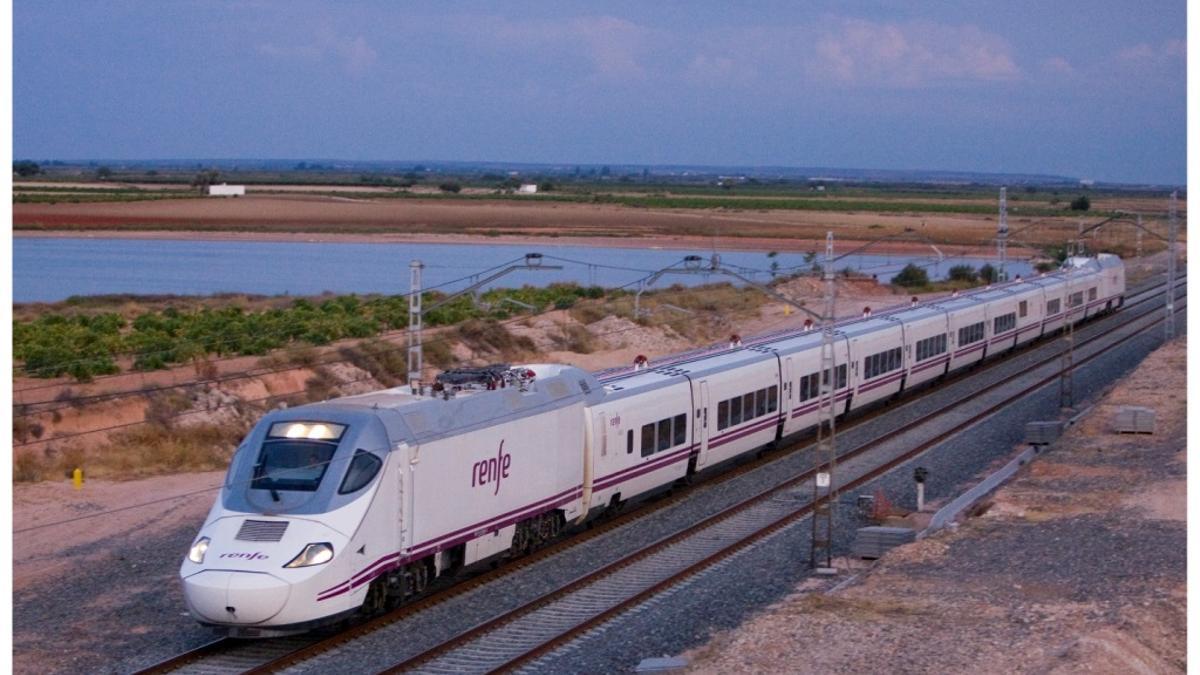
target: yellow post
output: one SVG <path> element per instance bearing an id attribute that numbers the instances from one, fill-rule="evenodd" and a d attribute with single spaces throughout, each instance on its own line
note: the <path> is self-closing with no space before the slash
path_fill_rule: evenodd
<path id="1" fill-rule="evenodd" d="M 82 488 L 83 480 L 83 472 L 81 468 L 76 468 L 73 472 L 72 482 L 75 489 L 78 490 Z"/>
<path id="2" fill-rule="evenodd" d="M 784 310 L 785 316 L 790 316 L 791 312 L 791 305 L 785 304 L 784 306 Z"/>

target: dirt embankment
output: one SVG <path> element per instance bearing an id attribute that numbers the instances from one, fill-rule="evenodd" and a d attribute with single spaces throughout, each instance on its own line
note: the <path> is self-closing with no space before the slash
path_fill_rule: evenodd
<path id="1" fill-rule="evenodd" d="M 222 466 L 238 435 L 268 409 L 385 388 L 403 381 L 407 334 L 398 330 L 364 346 L 354 339 L 323 347 L 289 348 L 268 356 L 213 359 L 166 370 L 122 373 L 83 384 L 64 378 L 50 381 L 25 377 L 14 381 L 14 457 L 19 480 L 58 479 L 80 466 L 90 475 L 123 478 L 154 473 L 189 471 Z M 570 311 L 554 310 L 533 317 L 469 329 L 447 327 L 426 331 L 426 379 L 444 367 L 502 362 L 556 362 L 593 370 L 631 364 L 639 354 L 655 359 L 707 344 L 723 343 L 734 333 L 745 336 L 802 324 L 806 316 L 753 290 L 719 286 L 706 289 L 667 290 L 644 297 L 642 308 L 650 315 L 634 322 L 632 298 L 624 297 L 610 303 L 585 301 Z M 844 316 L 903 302 L 907 298 L 871 281 L 851 279 L 839 282 L 839 313 Z M 819 282 L 800 278 L 782 285 L 780 291 L 796 298 L 820 298 Z"/>
<path id="2" fill-rule="evenodd" d="M 806 587 L 745 624 L 687 655 L 695 673 L 951 672 L 1073 673 L 1078 672 L 1184 672 L 1186 668 L 1186 354 L 1183 339 L 1155 351 L 1133 374 L 1114 388 L 1090 416 L 995 495 L 989 511 L 957 528 L 893 551 L 848 588 L 828 594 Z M 1158 430 L 1154 436 L 1116 435 L 1111 426 L 1119 405 L 1149 406 L 1157 411 Z"/>

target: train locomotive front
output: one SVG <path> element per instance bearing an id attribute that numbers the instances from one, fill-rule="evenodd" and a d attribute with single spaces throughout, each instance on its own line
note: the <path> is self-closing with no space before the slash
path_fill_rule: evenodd
<path id="1" fill-rule="evenodd" d="M 354 576 L 354 556 L 374 555 L 381 549 L 394 550 L 398 543 L 389 539 L 388 532 L 372 532 L 371 542 L 361 541 L 364 522 L 369 520 L 374 503 L 388 498 L 379 486 L 391 453 L 387 429 L 375 414 L 323 404 L 272 413 L 262 419 L 237 449 L 221 492 L 183 562 L 180 570 L 187 607 L 200 623 L 222 629 L 231 636 L 260 637 L 300 633 L 354 612 L 362 603 L 366 587 L 313 602 L 324 591 Z"/>

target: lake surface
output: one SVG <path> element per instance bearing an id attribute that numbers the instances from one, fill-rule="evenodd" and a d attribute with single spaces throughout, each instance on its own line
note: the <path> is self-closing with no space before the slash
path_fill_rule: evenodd
<path id="1" fill-rule="evenodd" d="M 15 237 L 13 241 L 13 302 L 56 301 L 72 296 L 122 293 L 200 295 L 227 292 L 273 295 L 314 295 L 322 292 L 402 294 L 409 291 L 410 261 L 417 258 L 424 263 L 423 282 L 426 289 L 445 284 L 442 290 L 456 291 L 487 276 L 486 269 L 523 263 L 526 252 L 543 253 L 543 266 L 561 265 L 563 270 L 517 271 L 491 282 L 488 287 L 542 286 L 560 280 L 589 285 L 637 287 L 638 281 L 667 266 L 680 266 L 688 253 L 702 256 L 706 264 L 712 251 L 526 245 L 294 242 L 258 242 Z M 848 267 L 875 275 L 886 282 L 909 261 L 926 267 L 931 278 L 942 278 L 953 264 L 983 265 L 988 259 L 955 257 L 938 262 L 931 255 L 853 255 L 835 262 L 836 269 Z M 772 258 L 762 251 L 720 251 L 722 263 L 759 282 L 770 280 L 772 262 L 784 273 L 809 267 L 801 253 L 781 253 Z M 652 287 L 737 280 L 714 274 L 665 274 Z M 1026 263 L 1009 261 L 1009 274 L 1029 275 L 1030 266 Z"/>

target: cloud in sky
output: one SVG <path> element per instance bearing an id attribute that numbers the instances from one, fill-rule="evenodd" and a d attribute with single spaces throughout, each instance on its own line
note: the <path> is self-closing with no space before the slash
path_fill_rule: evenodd
<path id="1" fill-rule="evenodd" d="M 1074 75 L 1076 71 L 1073 65 L 1066 59 L 1060 56 L 1055 56 L 1043 60 L 1041 64 L 1042 70 L 1046 73 L 1053 75 L 1069 76 Z"/>
<path id="2" fill-rule="evenodd" d="M 613 163 L 638 161 L 887 166 L 897 165 L 1032 170 L 1109 178 L 1186 176 L 1186 2 L 1167 0 L 1150 12 L 1133 0 L 1090 0 L 1083 16 L 1077 2 L 931 3 L 812 0 L 802 3 L 543 3 L 402 3 L 311 0 L 219 0 L 207 3 L 128 0 L 105 4 L 41 0 L 13 5 L 13 151 L 32 157 L 293 156 L 539 160 Z M 363 129 L 394 129 L 383 137 Z"/>
<path id="3" fill-rule="evenodd" d="M 256 47 L 257 52 L 271 58 L 283 60 L 296 60 L 313 61 L 334 60 L 351 76 L 362 76 L 378 61 L 378 55 L 363 36 L 348 37 L 340 35 L 327 27 L 321 27 L 314 34 L 311 40 L 296 44 L 279 44 L 272 42 L 259 43 Z"/>
<path id="4" fill-rule="evenodd" d="M 815 44 L 815 57 L 807 66 L 808 73 L 815 78 L 830 80 L 847 85 L 896 85 L 910 87 L 940 82 L 981 80 L 989 81 L 1018 79 L 1021 74 L 1013 58 L 1011 46 L 1001 37 L 987 33 L 972 25 L 948 25 L 924 21 L 893 23 L 879 23 L 856 18 L 841 20 L 838 27 L 821 35 Z"/>
<path id="5" fill-rule="evenodd" d="M 502 49 L 536 53 L 551 50 L 555 52 L 579 54 L 589 62 L 594 77 L 603 80 L 643 80 L 648 73 L 641 60 L 651 43 L 653 30 L 625 19 L 609 16 L 582 16 L 557 19 L 515 19 L 493 16 L 473 16 L 453 22 L 458 32 L 479 43 Z"/>
<path id="6" fill-rule="evenodd" d="M 1161 65 L 1178 60 L 1182 62 L 1186 60 L 1186 41 L 1179 39 L 1167 39 L 1157 45 L 1152 45 L 1148 43 L 1142 43 L 1129 47 L 1124 48 L 1118 51 L 1116 57 L 1118 61 L 1129 64 L 1154 64 Z"/>

